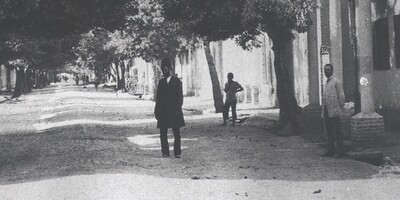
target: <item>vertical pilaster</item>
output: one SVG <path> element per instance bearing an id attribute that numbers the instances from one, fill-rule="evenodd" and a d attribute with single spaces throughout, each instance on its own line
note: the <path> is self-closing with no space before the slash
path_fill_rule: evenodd
<path id="1" fill-rule="evenodd" d="M 395 39 L 394 22 L 394 8 L 393 6 L 389 6 L 388 18 L 388 22 L 389 42 L 389 48 L 391 49 L 395 49 Z M 395 63 L 400 62 L 396 60 L 396 58 L 395 51 L 390 51 L 390 68 L 392 69 L 396 69 L 397 64 Z"/>
<path id="2" fill-rule="evenodd" d="M 375 113 L 373 95 L 372 81 L 373 73 L 372 25 L 371 18 L 372 14 L 371 9 L 371 0 L 355 0 L 356 14 L 356 26 L 357 48 L 358 69 L 359 69 L 358 75 L 359 75 L 358 86 L 361 99 L 361 112 L 353 117 L 351 120 L 351 137 L 354 145 L 359 146 L 370 147 L 383 142 L 384 128 L 384 124 L 383 117 Z"/>
<path id="3" fill-rule="evenodd" d="M 329 3 L 329 11 L 330 39 L 330 57 L 331 63 L 334 67 L 334 76 L 338 78 L 339 80 L 343 81 L 343 77 L 342 46 L 342 36 L 341 15 L 341 0 L 330 0 Z"/>
<path id="4" fill-rule="evenodd" d="M 359 90 L 361 97 L 361 112 L 367 114 L 375 113 L 374 106 L 372 85 L 373 63 L 372 35 L 371 8 L 371 0 L 356 0 L 356 28 L 357 46 L 359 69 L 359 80 L 358 82 L 359 86 Z"/>
<path id="5" fill-rule="evenodd" d="M 319 4 L 319 0 L 315 0 L 317 5 L 314 9 L 310 16 L 314 24 L 308 27 L 307 37 L 308 59 L 309 86 L 309 99 L 310 105 L 320 105 L 319 73 L 319 69 L 321 68 L 321 64 L 320 59 L 321 59 L 319 50 L 321 45 L 321 20 Z"/>
<path id="6" fill-rule="evenodd" d="M 323 121 L 320 116 L 321 112 L 320 97 L 320 80 L 321 58 L 320 50 L 322 43 L 321 11 L 320 8 L 321 5 L 320 0 L 314 0 L 317 5 L 310 14 L 311 19 L 314 23 L 308 27 L 307 36 L 308 60 L 308 69 L 309 91 L 309 105 L 304 108 L 304 112 L 303 116 L 307 124 L 307 132 L 310 134 L 319 135 L 324 132 L 324 125 Z"/>

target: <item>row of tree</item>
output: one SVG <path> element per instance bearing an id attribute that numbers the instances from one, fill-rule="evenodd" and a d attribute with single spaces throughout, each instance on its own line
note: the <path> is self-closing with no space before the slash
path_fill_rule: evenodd
<path id="1" fill-rule="evenodd" d="M 103 0 L 33 0 L 28 2 L 23 0 L 5 0 L 0 3 L 0 27 L 7 27 L 0 29 L 0 55 L 4 55 L 0 62 L 8 62 L 14 59 L 23 59 L 31 67 L 51 68 L 63 66 L 72 60 L 76 60 L 78 65 L 93 69 L 96 75 L 100 77 L 109 74 L 125 74 L 127 58 L 140 57 L 152 63 L 166 57 L 175 57 L 181 50 L 190 48 L 202 42 L 206 55 L 213 87 L 214 104 L 217 112 L 221 112 L 223 105 L 222 95 L 215 64 L 210 49 L 210 42 L 234 38 L 240 46 L 249 50 L 260 45 L 257 36 L 263 32 L 267 33 L 273 42 L 273 49 L 275 56 L 274 66 L 277 79 L 277 94 L 280 107 L 280 114 L 282 125 L 291 122 L 293 128 L 298 129 L 296 118 L 299 111 L 288 69 L 283 62 L 290 43 L 294 36 L 293 31 L 304 32 L 311 23 L 308 16 L 314 5 L 314 0 L 115 0 L 111 1 Z M 124 88 L 124 82 L 123 77 L 116 77 L 119 89 Z M 39 48 L 43 45 L 55 48 Z M 10 41 L 19 41 L 20 43 L 10 43 Z M 38 51 L 28 45 L 33 45 Z"/>
<path id="2" fill-rule="evenodd" d="M 125 0 L 106 1 L 100 0 L 33 0 L 29 1 L 23 0 L 5 0 L 0 2 L 0 64 L 9 65 L 17 69 L 17 75 L 16 88 L 13 96 L 18 97 L 22 92 L 29 91 L 29 85 L 25 79 L 31 80 L 30 74 L 25 75 L 26 72 L 36 71 L 42 74 L 49 70 L 55 71 L 61 70 L 64 65 L 75 58 L 72 47 L 76 46 L 80 38 L 80 34 L 88 31 L 95 27 L 102 27 L 113 30 L 122 26 L 125 24 L 125 5 L 131 1 Z"/>

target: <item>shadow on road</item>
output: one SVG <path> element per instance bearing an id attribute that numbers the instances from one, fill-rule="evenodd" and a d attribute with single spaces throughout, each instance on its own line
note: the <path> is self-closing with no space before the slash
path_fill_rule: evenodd
<path id="1" fill-rule="evenodd" d="M 84 174 L 105 174 L 124 173 L 188 179 L 248 179 L 313 180 L 333 180 L 367 178 L 376 173 L 376 168 L 370 165 L 346 159 L 321 159 L 318 155 L 322 152 L 320 147 L 308 143 L 297 137 L 282 138 L 258 129 L 246 126 L 236 126 L 220 127 L 216 121 L 211 119 L 204 119 L 186 123 L 187 127 L 182 130 L 183 146 L 188 146 L 183 151 L 183 159 L 169 158 L 162 158 L 160 152 L 157 148 L 149 150 L 131 142 L 127 138 L 139 135 L 153 135 L 159 133 L 154 124 L 146 124 L 131 126 L 92 125 L 75 125 L 50 129 L 43 133 L 23 134 L 11 134 L 0 136 L 1 153 L 0 158 L 0 184 L 7 184 L 19 182 L 25 182 Z"/>

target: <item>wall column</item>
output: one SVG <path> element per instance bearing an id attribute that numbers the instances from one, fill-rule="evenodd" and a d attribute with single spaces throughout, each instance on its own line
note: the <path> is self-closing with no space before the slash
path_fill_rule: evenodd
<path id="1" fill-rule="evenodd" d="M 317 6 L 313 11 L 310 16 L 314 24 L 308 27 L 307 35 L 308 61 L 309 85 L 309 104 L 312 105 L 320 106 L 319 74 L 319 70 L 321 67 L 320 57 L 321 37 L 321 20 L 319 4 L 319 0 L 316 0 Z"/>
<path id="2" fill-rule="evenodd" d="M 320 116 L 321 112 L 320 97 L 320 77 L 321 59 L 320 50 L 322 43 L 321 23 L 321 19 L 320 0 L 315 0 L 316 6 L 310 14 L 310 17 L 313 23 L 308 27 L 307 36 L 308 62 L 308 73 L 309 95 L 309 105 L 304 108 L 304 114 L 305 120 L 307 124 L 307 132 L 313 134 L 319 135 L 324 132 L 324 125 L 323 121 Z"/>
<path id="3" fill-rule="evenodd" d="M 371 0 L 355 0 L 356 14 L 356 28 L 357 48 L 358 70 L 359 68 L 358 76 L 359 74 L 358 86 L 361 99 L 361 112 L 351 118 L 351 135 L 353 143 L 357 146 L 373 146 L 383 141 L 384 127 L 383 117 L 379 115 L 375 112 L 373 96 L 372 80 L 373 70 L 373 51 L 372 43 Z"/>
<path id="4" fill-rule="evenodd" d="M 334 69 L 334 76 L 338 78 L 339 80 L 343 81 L 343 77 L 342 46 L 342 36 L 341 13 L 341 0 L 330 0 L 329 3 L 329 15 L 330 37 L 330 56 L 331 64 L 333 65 Z"/>

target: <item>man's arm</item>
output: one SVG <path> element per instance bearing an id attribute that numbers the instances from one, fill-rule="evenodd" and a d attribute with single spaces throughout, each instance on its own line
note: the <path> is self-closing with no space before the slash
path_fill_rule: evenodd
<path id="1" fill-rule="evenodd" d="M 239 92 L 244 90 L 244 89 L 238 82 L 237 84 L 237 88 L 236 92 Z"/>

